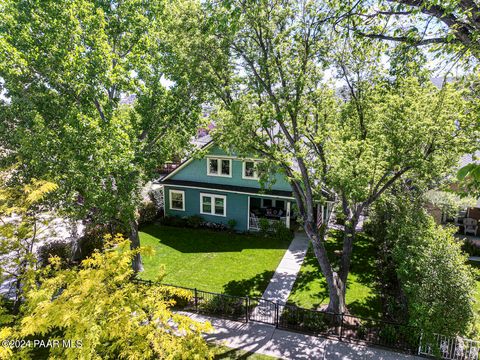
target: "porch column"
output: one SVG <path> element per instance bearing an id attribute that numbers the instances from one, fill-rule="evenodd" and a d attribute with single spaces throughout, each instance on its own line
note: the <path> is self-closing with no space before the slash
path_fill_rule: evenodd
<path id="1" fill-rule="evenodd" d="M 250 228 L 250 196 L 247 196 L 247 230 L 251 229 Z"/>
<path id="2" fill-rule="evenodd" d="M 290 201 L 287 201 L 286 218 L 286 227 L 289 228 L 290 228 L 290 205 L 291 207 Z"/>

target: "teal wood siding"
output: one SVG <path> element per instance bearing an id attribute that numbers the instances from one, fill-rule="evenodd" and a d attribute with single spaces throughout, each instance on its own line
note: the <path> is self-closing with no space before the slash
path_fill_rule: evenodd
<path id="1" fill-rule="evenodd" d="M 171 177 L 171 179 L 178 180 L 192 181 L 237 186 L 257 188 L 261 187 L 258 180 L 248 179 L 243 179 L 242 175 L 243 167 L 243 161 L 239 159 L 232 159 L 232 177 L 211 176 L 207 175 L 207 157 L 224 156 L 228 156 L 225 151 L 214 145 L 210 148 L 205 158 L 193 160 Z M 274 183 L 269 186 L 267 184 L 267 188 L 275 190 L 291 191 L 291 187 L 282 173 L 279 172 L 273 175 Z"/>
<path id="2" fill-rule="evenodd" d="M 248 195 L 244 194 L 229 193 L 207 189 L 184 188 L 167 185 L 164 186 L 165 196 L 165 214 L 169 216 L 175 216 L 186 217 L 194 215 L 199 215 L 206 221 L 227 224 L 229 219 L 235 219 L 237 223 L 235 229 L 239 231 L 247 231 Z M 226 197 L 226 216 L 205 215 L 200 213 L 200 193 L 219 195 L 222 195 Z M 185 197 L 185 201 L 184 205 L 185 211 L 174 210 L 170 209 L 170 205 L 169 190 L 175 190 L 184 191 Z"/>

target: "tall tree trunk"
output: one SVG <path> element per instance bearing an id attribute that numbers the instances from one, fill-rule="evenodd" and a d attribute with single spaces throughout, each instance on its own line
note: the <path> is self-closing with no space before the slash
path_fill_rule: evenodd
<path id="1" fill-rule="evenodd" d="M 343 214 L 345 215 L 346 219 L 344 227 L 343 243 L 341 259 L 340 258 L 339 274 L 342 285 L 344 289 L 344 293 L 346 293 L 347 284 L 349 271 L 350 271 L 351 257 L 353 249 L 353 244 L 355 239 L 356 233 L 356 227 L 358 223 L 359 215 L 361 207 L 355 205 L 354 210 L 350 207 L 347 200 L 343 197 L 342 202 Z"/>
<path id="2" fill-rule="evenodd" d="M 357 221 L 353 220 L 346 222 L 344 232 L 343 243 L 342 254 L 340 262 L 339 273 L 340 280 L 344 289 L 344 293 L 346 291 L 348 275 L 350 270 L 351 258 L 353 248 L 353 244 L 355 239 L 355 228 L 357 224 Z"/>
<path id="3" fill-rule="evenodd" d="M 131 220 L 130 223 L 130 231 L 131 249 L 137 249 L 140 247 L 140 243 L 138 229 L 138 222 L 135 220 Z M 134 258 L 132 262 L 132 267 L 135 272 L 138 272 L 143 271 L 143 266 L 141 256 L 138 252 Z"/>
<path id="4" fill-rule="evenodd" d="M 345 287 L 338 273 L 333 271 L 324 245 L 326 226 L 322 224 L 323 228 L 320 230 L 320 234 L 316 229 L 315 221 L 310 223 L 305 223 L 304 229 L 312 244 L 314 252 L 323 274 L 325 277 L 327 284 L 330 301 L 327 307 L 327 311 L 335 313 L 342 313 L 346 311 L 345 296 Z"/>

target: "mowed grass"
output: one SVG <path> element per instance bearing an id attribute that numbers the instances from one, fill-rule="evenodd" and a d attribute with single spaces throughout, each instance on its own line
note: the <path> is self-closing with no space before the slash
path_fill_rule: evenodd
<path id="1" fill-rule="evenodd" d="M 164 276 L 162 282 L 170 284 L 210 291 L 242 296 L 261 296 L 268 284 L 275 270 L 289 245 L 290 241 L 283 241 L 273 237 L 264 237 L 257 235 L 250 235 L 236 234 L 199 229 L 187 229 L 155 225 L 150 225 L 140 230 L 140 241 L 142 246 L 151 246 L 155 251 L 155 255 L 143 257 L 144 271 L 140 276 L 145 279 L 155 280 L 164 268 Z"/>
<path id="2" fill-rule="evenodd" d="M 346 299 L 348 309 L 352 314 L 357 316 L 378 318 L 380 314 L 381 304 L 378 296 L 375 290 L 375 265 L 376 251 L 370 240 L 363 234 L 358 234 L 354 246 L 352 257 L 351 269 L 348 277 Z M 312 248 L 310 246 L 306 257 L 289 298 L 289 303 L 305 308 L 318 309 L 324 305 L 328 304 L 329 300 L 326 281 L 320 269 Z M 326 241 L 326 246 L 330 255 L 330 259 L 335 267 L 338 262 L 341 255 L 335 255 L 341 251 L 341 238 L 342 234 L 339 232 L 333 232 Z"/>

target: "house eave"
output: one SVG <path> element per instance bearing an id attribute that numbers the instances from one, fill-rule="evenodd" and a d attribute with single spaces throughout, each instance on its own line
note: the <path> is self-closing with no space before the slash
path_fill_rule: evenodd
<path id="1" fill-rule="evenodd" d="M 169 185 L 179 187 L 188 188 L 192 188 L 234 193 L 271 197 L 285 198 L 286 199 L 295 200 L 291 191 L 254 188 L 248 187 L 229 185 L 200 182 L 181 180 L 177 180 L 164 178 L 157 183 L 164 185 Z"/>

